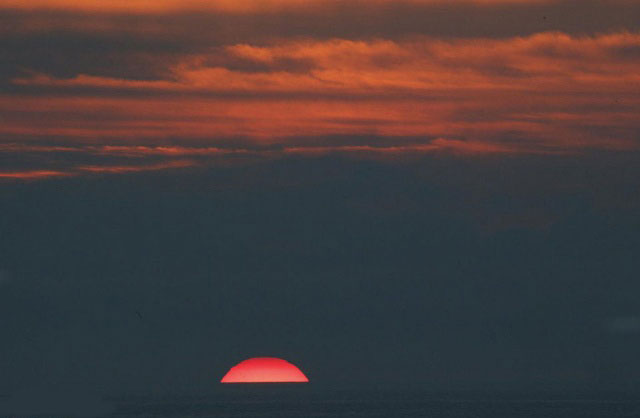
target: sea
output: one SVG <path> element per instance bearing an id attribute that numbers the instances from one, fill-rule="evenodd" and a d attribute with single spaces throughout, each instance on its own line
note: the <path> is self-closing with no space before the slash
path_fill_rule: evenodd
<path id="1" fill-rule="evenodd" d="M 68 404 L 46 405 L 33 405 L 31 410 L 26 409 L 0 414 L 4 418 L 31 417 L 54 418 L 100 418 L 240 418 L 347 417 L 352 418 L 371 417 L 482 418 L 640 418 L 640 398 L 624 395 L 544 395 L 510 394 L 438 393 L 423 391 L 365 390 L 314 390 L 305 385 L 230 385 L 208 394 L 194 395 L 129 395 L 102 398 L 99 402 L 88 403 L 78 401 L 77 405 Z"/>

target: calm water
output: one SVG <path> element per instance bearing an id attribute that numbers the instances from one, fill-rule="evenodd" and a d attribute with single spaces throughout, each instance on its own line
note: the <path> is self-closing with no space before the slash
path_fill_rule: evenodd
<path id="1" fill-rule="evenodd" d="M 235 387 L 204 396 L 119 397 L 109 399 L 98 408 L 94 404 L 94 411 L 86 407 L 84 411 L 50 412 L 40 411 L 29 414 L 24 413 L 0 416 L 5 417 L 30 416 L 37 417 L 73 417 L 151 418 L 232 417 L 242 418 L 257 417 L 368 417 L 495 418 L 560 418 L 593 418 L 640 417 L 640 401 L 631 397 L 585 398 L 562 399 L 562 397 L 550 396 L 543 399 L 528 399 L 516 396 L 502 397 L 497 396 L 439 395 L 418 392 L 406 393 L 387 391 L 310 391 L 301 386 L 293 388 Z"/>
<path id="2" fill-rule="evenodd" d="M 386 417 L 499 418 L 533 417 L 537 418 L 572 417 L 600 417 L 604 418 L 627 417 L 640 418 L 640 401 L 631 398 L 605 399 L 562 399 L 558 397 L 548 397 L 544 399 L 526 399 L 515 397 L 498 397 L 450 395 L 444 396 L 425 393 L 404 393 L 388 391 L 330 391 L 309 393 L 302 387 L 281 389 L 273 388 L 244 388 L 235 388 L 205 397 L 132 398 L 117 400 L 114 412 L 108 416 L 125 418 L 160 417 L 173 418 L 208 417 Z"/>

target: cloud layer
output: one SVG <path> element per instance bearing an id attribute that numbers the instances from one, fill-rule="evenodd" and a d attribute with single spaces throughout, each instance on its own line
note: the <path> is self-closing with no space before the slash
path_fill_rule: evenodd
<path id="1" fill-rule="evenodd" d="M 34 178 L 94 172 L 97 157 L 107 149 L 137 149 L 134 155 L 122 153 L 109 159 L 108 173 L 146 157 L 141 170 L 202 164 L 235 155 L 270 158 L 291 154 L 349 153 L 370 156 L 448 152 L 466 155 L 505 154 L 568 154 L 594 150 L 629 151 L 638 149 L 640 98 L 640 33 L 630 17 L 639 15 L 640 8 L 631 2 L 567 1 L 374 1 L 356 17 L 354 4 L 336 1 L 313 1 L 300 6 L 287 1 L 251 2 L 140 2 L 74 2 L 45 0 L 31 3 L 2 1 L 2 19 L 10 23 L 0 33 L 3 41 L 0 96 L 2 156 L 9 162 L 0 175 L 4 178 Z M 183 152 L 169 153 L 169 149 L 182 150 L 199 161 L 184 158 Z M 590 15 L 576 25 L 572 15 Z"/>

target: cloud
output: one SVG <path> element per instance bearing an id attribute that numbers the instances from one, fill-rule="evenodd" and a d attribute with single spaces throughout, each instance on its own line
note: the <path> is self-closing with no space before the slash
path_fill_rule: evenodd
<path id="1" fill-rule="evenodd" d="M 27 181 L 53 178 L 72 177 L 90 174 L 121 174 L 168 170 L 168 169 L 185 168 L 196 166 L 197 162 L 186 160 L 176 160 L 150 164 L 144 161 L 128 161 L 128 165 L 111 165 L 107 164 L 70 166 L 62 170 L 30 170 L 0 171 L 0 181 L 17 180 Z M 0 276 L 0 284 L 2 281 L 2 276 Z"/>
<path id="2" fill-rule="evenodd" d="M 570 0 L 528 1 L 352 1 L 179 2 L 171 0 L 127 2 L 40 0 L 28 3 L 0 0 L 0 37 L 4 46 L 0 52 L 0 100 L 2 179 L 32 179 L 87 175 L 105 166 L 104 172 L 166 170 L 178 161 L 197 165 L 298 155 L 338 154 L 366 158 L 394 158 L 398 155 L 445 153 L 464 157 L 513 154 L 542 155 L 573 154 L 593 151 L 635 151 L 638 147 L 640 96 L 633 87 L 639 84 L 640 5 L 628 1 Z"/>
<path id="3" fill-rule="evenodd" d="M 7 144 L 40 139 L 62 145 L 74 142 L 89 146 L 122 145 L 122 151 L 144 153 L 222 153 L 221 143 L 235 143 L 236 152 L 248 146 L 279 144 L 297 150 L 308 147 L 308 137 L 419 138 L 411 145 L 471 155 L 493 153 L 564 153 L 595 149 L 630 150 L 638 149 L 640 95 L 629 87 L 640 83 L 637 68 L 640 58 L 629 52 L 640 47 L 640 34 L 625 32 L 595 36 L 576 36 L 551 32 L 506 39 L 460 39 L 418 38 L 402 41 L 385 40 L 359 41 L 345 39 L 280 41 L 266 45 L 234 44 L 183 57 L 170 65 L 171 79 L 154 80 L 107 77 L 83 74 L 67 78 L 36 72 L 13 79 L 13 93 L 0 97 L 0 108 L 5 116 L 1 130 Z M 178 144 L 199 143 L 199 149 L 159 148 L 134 150 L 149 144 L 169 143 L 179 138 Z M 366 142 L 353 143 L 314 144 L 344 151 L 352 145 L 377 147 Z M 402 145 L 389 143 L 389 151 Z M 85 147 L 84 152 L 97 153 Z"/>
<path id="4" fill-rule="evenodd" d="M 311 0 L 301 3 L 297 0 L 219 0 L 215 2 L 204 0 L 113 0 L 109 2 L 105 2 L 98 0 L 86 0 L 82 2 L 75 2 L 71 0 L 33 0 L 27 3 L 16 0 L 1 0 L 0 6 L 4 7 L 30 10 L 41 9 L 85 10 L 89 11 L 116 12 L 162 13 L 189 10 L 204 11 L 208 10 L 221 11 L 231 11 L 241 13 L 253 13 L 257 11 L 304 10 L 330 9 L 344 7 L 347 1 L 341 0 Z M 416 6 L 440 6 L 444 4 L 459 4 L 478 7 L 489 7 L 499 5 L 545 5 L 563 3 L 567 3 L 567 0 L 367 0 L 374 7 L 388 7 L 393 4 L 398 4 Z M 608 0 L 614 4 L 629 4 L 630 0 Z"/>
<path id="5" fill-rule="evenodd" d="M 115 174 L 135 172 L 164 170 L 172 168 L 183 168 L 193 166 L 193 162 L 184 160 L 180 161 L 175 161 L 150 165 L 127 165 L 111 166 L 107 165 L 83 166 L 75 167 L 77 171 L 93 173 L 104 173 Z"/>
<path id="6" fill-rule="evenodd" d="M 337 39 L 326 41 L 287 41 L 265 46 L 237 44 L 182 58 L 172 65 L 170 79 L 158 80 L 107 77 L 84 74 L 63 78 L 37 72 L 12 80 L 15 85 L 67 88 L 101 88 L 119 90 L 141 90 L 233 92 L 329 92 L 362 95 L 393 93 L 417 97 L 426 92 L 441 89 L 515 89 L 531 91 L 541 87 L 560 88 L 565 91 L 586 90 L 597 88 L 619 89 L 628 82 L 639 82 L 636 70 L 640 56 L 629 52 L 640 49 L 640 35 L 626 32 L 592 37 L 573 37 L 563 33 L 538 33 L 525 38 L 445 40 L 429 38 L 400 42 L 388 40 L 364 41 Z"/>
<path id="7" fill-rule="evenodd" d="M 329 39 L 333 38 L 364 39 L 380 38 L 399 39 L 407 36 L 426 35 L 441 37 L 502 37 L 523 36 L 546 31 L 560 31 L 573 34 L 590 34 L 639 29 L 640 4 L 624 0 L 476 1 L 426 1 L 366 0 L 334 1 L 320 0 L 303 2 L 291 0 L 285 2 L 259 1 L 200 2 L 209 7 L 201 8 L 189 7 L 189 1 L 173 1 L 174 10 L 166 10 L 167 2 L 113 1 L 59 1 L 25 2 L 18 0 L 0 2 L 1 17 L 0 35 L 17 35 L 30 39 L 39 39 L 39 45 L 48 45 L 54 52 L 69 45 L 67 41 L 75 34 L 88 41 L 79 47 L 98 40 L 104 45 L 130 37 L 129 45 L 122 43 L 123 48 L 136 47 L 142 43 L 155 44 L 162 47 L 181 45 L 186 51 L 205 45 L 211 46 L 289 38 Z M 46 38 L 61 39 L 62 43 L 48 42 Z M 51 8 L 47 6 L 65 5 L 69 7 Z"/>
<path id="8" fill-rule="evenodd" d="M 29 10 L 41 8 L 52 9 L 101 11 L 151 12 L 168 12 L 184 10 L 208 10 L 244 12 L 252 12 L 258 10 L 274 10 L 294 8 L 304 9 L 309 8 L 332 7 L 340 6 L 343 2 L 339 0 L 311 0 L 302 4 L 296 0 L 269 0 L 263 1 L 239 0 L 220 0 L 213 2 L 202 0 L 137 0 L 133 1 L 127 0 L 113 0 L 109 2 L 105 2 L 98 0 L 89 0 L 81 2 L 76 2 L 69 0 L 33 0 L 27 3 L 16 0 L 1 0 L 0 5 L 9 8 L 23 8 Z M 420 5 L 427 5 L 449 3 L 456 3 L 486 5 L 503 4 L 523 4 L 550 3 L 554 0 L 405 0 L 400 3 Z M 369 0 L 370 4 L 381 5 L 388 4 L 396 0 Z"/>
<path id="9" fill-rule="evenodd" d="M 27 171 L 16 171 L 0 172 L 0 180 L 4 179 L 15 180 L 32 180 L 49 178 L 54 177 L 64 177 L 70 174 L 62 171 L 46 170 L 29 170 Z"/>
<path id="10" fill-rule="evenodd" d="M 163 146 L 139 145 L 76 145 L 58 146 L 31 144 L 0 144 L 0 155 L 4 154 L 14 160 L 12 170 L 0 171 L 0 181 L 28 181 L 92 175 L 130 174 L 177 169 L 200 168 L 211 166 L 244 165 L 249 162 L 268 161 L 293 157 L 313 158 L 331 155 L 357 159 L 379 161 L 418 160 L 430 155 L 451 155 L 463 157 L 485 155 L 497 155 L 546 154 L 550 152 L 533 149 L 527 150 L 516 145 L 442 138 L 390 137 L 327 136 L 327 137 L 281 138 L 279 143 L 268 144 L 254 143 L 239 144 L 232 142 L 224 147 L 212 147 L 193 145 L 167 145 Z M 27 165 L 15 162 L 21 159 L 28 161 Z M 36 170 L 31 166 L 40 166 L 44 168 Z"/>

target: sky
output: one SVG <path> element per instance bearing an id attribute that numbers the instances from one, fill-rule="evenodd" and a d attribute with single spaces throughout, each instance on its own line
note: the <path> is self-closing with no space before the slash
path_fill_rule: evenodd
<path id="1" fill-rule="evenodd" d="M 94 0 L 0 0 L 0 315 L 4 343 L 0 347 L 0 393 L 91 387 L 104 393 L 206 391 L 236 362 L 251 356 L 281 356 L 300 366 L 312 382 L 350 384 L 415 384 L 431 388 L 480 389 L 636 390 L 640 371 L 640 308 L 637 303 L 640 238 L 640 3 L 629 0 L 264 0 L 260 1 Z"/>

